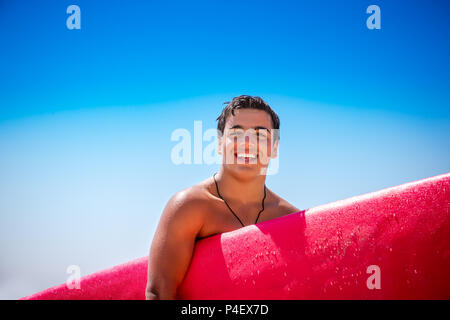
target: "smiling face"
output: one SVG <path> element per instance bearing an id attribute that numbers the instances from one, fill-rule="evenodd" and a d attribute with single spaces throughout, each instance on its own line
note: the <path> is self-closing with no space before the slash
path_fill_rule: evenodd
<path id="1" fill-rule="evenodd" d="M 223 156 L 223 165 L 237 173 L 254 175 L 265 174 L 269 163 L 270 158 L 274 158 L 277 156 L 278 140 L 274 141 L 274 130 L 270 114 L 262 110 L 245 108 L 235 110 L 234 113 L 229 115 L 226 120 L 223 136 L 218 138 L 218 153 Z"/>

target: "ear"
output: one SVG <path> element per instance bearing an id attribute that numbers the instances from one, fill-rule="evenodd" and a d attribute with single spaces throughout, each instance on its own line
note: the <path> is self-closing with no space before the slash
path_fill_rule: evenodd
<path id="1" fill-rule="evenodd" d="M 278 151 L 279 139 L 277 139 L 273 144 L 271 152 L 271 158 L 276 158 L 278 155 Z"/>

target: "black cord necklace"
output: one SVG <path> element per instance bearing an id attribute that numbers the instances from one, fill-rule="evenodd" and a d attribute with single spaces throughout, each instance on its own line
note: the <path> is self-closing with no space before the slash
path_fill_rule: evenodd
<path id="1" fill-rule="evenodd" d="M 245 226 L 239 218 L 234 212 L 223 197 L 220 194 L 217 182 L 215 178 L 216 173 L 217 174 L 216 172 L 213 176 L 215 183 L 218 195 L 224 202 L 227 206 L 231 212 L 239 221 L 244 228 Z M 264 211 L 264 203 L 266 196 L 266 187 L 264 184 L 264 196 L 262 202 L 262 209 L 258 214 L 255 223 L 256 224 L 258 220 L 261 213 L 262 212 Z"/>

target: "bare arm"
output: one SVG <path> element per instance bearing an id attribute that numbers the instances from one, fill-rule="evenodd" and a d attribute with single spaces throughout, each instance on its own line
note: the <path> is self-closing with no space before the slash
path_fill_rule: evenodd
<path id="1" fill-rule="evenodd" d="M 177 299 L 177 290 L 182 281 L 189 266 L 195 244 L 196 238 L 203 224 L 199 202 L 189 197 L 185 191 L 178 193 L 169 200 L 162 214 L 151 245 L 149 256 L 146 295 L 146 300 L 168 300 Z"/>

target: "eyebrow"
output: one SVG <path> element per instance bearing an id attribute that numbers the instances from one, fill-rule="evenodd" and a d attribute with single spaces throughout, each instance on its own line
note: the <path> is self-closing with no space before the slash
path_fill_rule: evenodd
<path id="1" fill-rule="evenodd" d="M 256 130 L 261 129 L 263 129 L 268 131 L 269 132 L 271 131 L 267 128 L 262 126 L 257 126 L 252 128 Z M 244 128 L 240 125 L 235 125 L 229 128 L 230 129 L 242 129 Z"/>

